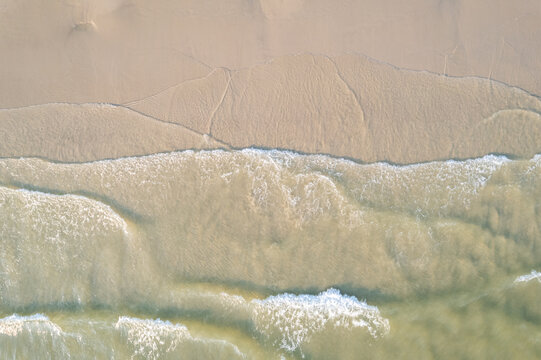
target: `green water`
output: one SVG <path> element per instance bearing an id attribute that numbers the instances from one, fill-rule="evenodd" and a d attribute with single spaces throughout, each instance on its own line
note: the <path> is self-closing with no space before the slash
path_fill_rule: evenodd
<path id="1" fill-rule="evenodd" d="M 0 358 L 11 359 L 128 359 L 253 359 L 346 359 L 449 358 L 532 359 L 541 357 L 541 274 L 534 271 L 541 269 L 541 156 L 525 161 L 492 156 L 462 161 L 447 161 L 401 166 L 380 163 L 365 165 L 325 156 L 248 149 L 240 151 L 189 151 L 87 163 L 65 164 L 25 158 L 0 159 Z"/>

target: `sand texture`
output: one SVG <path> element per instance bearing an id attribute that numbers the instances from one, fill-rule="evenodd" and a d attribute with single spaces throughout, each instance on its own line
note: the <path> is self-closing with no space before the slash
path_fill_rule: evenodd
<path id="1" fill-rule="evenodd" d="M 218 2 L 210 0 L 159 0 L 150 2 L 142 0 L 52 1 L 7 0 L 0 7 L 0 47 L 2 54 L 0 73 L 0 106 L 5 107 L 58 101 L 77 102 L 121 102 L 144 96 L 187 79 L 202 75 L 211 67 L 243 68 L 266 62 L 277 56 L 301 53 L 329 54 L 358 53 L 403 68 L 428 71 L 455 76 L 474 76 L 495 79 L 541 95 L 540 21 L 541 7 L 537 0 L 508 1 L 504 0 L 451 1 L 425 0 L 382 2 L 378 0 L 357 1 L 255 0 L 231 0 Z"/>
<path id="2" fill-rule="evenodd" d="M 455 78 L 424 72 L 403 70 L 356 55 L 333 57 L 306 54 L 278 58 L 269 63 L 235 71 L 219 68 L 211 71 L 203 77 L 186 81 L 146 97 L 123 104 L 48 104 L 0 111 L 0 131 L 5 134 L 0 150 L 1 156 L 34 156 L 63 161 L 85 161 L 186 149 L 259 147 L 288 149 L 306 153 L 322 153 L 369 162 L 382 160 L 398 163 L 412 163 L 451 158 L 468 158 L 497 153 L 520 157 L 530 157 L 541 150 L 541 100 L 527 92 L 501 83 L 478 78 Z M 29 137 L 32 141 L 21 141 Z"/>
<path id="3" fill-rule="evenodd" d="M 146 116 L 124 107 L 105 104 L 87 104 L 81 105 L 59 104 L 49 104 L 0 111 L 0 147 L 0 154 L 5 157 L 37 157 L 66 162 L 87 161 L 99 159 L 113 158 L 171 151 L 180 148 L 195 149 L 223 147 L 225 146 L 204 135 L 176 124 L 171 124 Z"/>
<path id="4" fill-rule="evenodd" d="M 385 5 L 376 0 L 364 2 L 337 1 L 332 3 L 276 0 L 215 2 L 211 1 L 127 1 L 63 2 L 6 1 L 0 8 L 0 80 L 0 108 L 19 110 L 0 114 L 0 130 L 4 135 L 0 156 L 39 156 L 61 161 L 82 161 L 193 148 L 222 147 L 255 147 L 288 149 L 308 153 L 324 153 L 368 162 L 380 160 L 408 163 L 450 158 L 470 158 L 496 152 L 525 158 L 541 151 L 540 102 L 541 87 L 539 25 L 541 8 L 536 1 L 505 2 L 499 1 L 456 2 L 427 0 Z M 72 115 L 72 107 L 56 103 L 89 104 L 80 109 L 105 109 L 102 103 L 134 109 L 149 118 L 118 110 L 97 117 Z M 116 141 L 99 145 L 98 137 L 116 132 Z M 20 137 L 27 135 L 39 140 L 23 145 Z M 183 128 L 168 127 L 158 121 L 180 124 Z M 148 140 L 137 136 L 142 133 L 152 134 Z M 41 132 L 36 121 L 48 128 Z M 30 105 L 44 105 L 25 111 Z M 78 145 L 68 139 L 76 136 Z"/>

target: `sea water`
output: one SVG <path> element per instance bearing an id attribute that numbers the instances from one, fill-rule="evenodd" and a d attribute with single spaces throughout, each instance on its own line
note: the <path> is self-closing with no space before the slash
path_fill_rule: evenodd
<path id="1" fill-rule="evenodd" d="M 33 158 L 0 159 L 0 359 L 256 359 L 537 358 L 541 357 L 541 182 L 541 155 L 525 161 L 492 155 L 461 161 L 449 160 L 401 166 L 384 163 L 364 164 L 323 155 L 303 155 L 285 151 L 248 149 L 232 151 L 187 151 L 82 163 L 55 163 Z"/>

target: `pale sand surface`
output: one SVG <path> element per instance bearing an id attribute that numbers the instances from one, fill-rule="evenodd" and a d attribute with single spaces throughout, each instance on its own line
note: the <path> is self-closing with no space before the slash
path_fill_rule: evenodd
<path id="1" fill-rule="evenodd" d="M 386 160 L 399 163 L 410 163 L 438 159 L 475 157 L 494 152 L 529 157 L 541 150 L 541 100 L 515 88 L 477 78 L 453 78 L 421 72 L 404 71 L 357 56 L 328 57 L 304 55 L 277 59 L 271 63 L 233 74 L 230 87 L 213 118 L 211 134 L 237 147 L 256 146 L 286 148 L 311 153 L 321 152 L 369 161 Z M 498 132 L 498 142 L 492 141 Z"/>
<path id="2" fill-rule="evenodd" d="M 172 151 L 179 148 L 196 149 L 223 147 L 225 146 L 204 135 L 178 125 L 166 123 L 143 115 L 126 108 L 104 104 L 86 104 L 82 105 L 64 104 L 49 104 L 8 110 L 0 110 L 0 154 L 5 157 L 40 157 L 63 162 L 86 161 Z"/>
<path id="3" fill-rule="evenodd" d="M 1 156 L 38 156 L 56 160 L 76 162 L 185 149 L 262 147 L 288 149 L 306 153 L 324 153 L 368 162 L 384 160 L 399 163 L 411 163 L 450 158 L 470 158 L 492 153 L 500 153 L 521 157 L 530 157 L 541 150 L 541 100 L 525 91 L 500 83 L 478 78 L 455 78 L 423 72 L 403 70 L 356 55 L 333 57 L 306 54 L 278 58 L 269 63 L 235 71 L 219 68 L 200 78 L 189 80 L 142 98 L 120 105 L 95 104 L 73 105 L 54 103 L 0 111 L 0 130 L 4 135 L 0 150 Z"/>
<path id="4" fill-rule="evenodd" d="M 130 0 L 67 1 L 53 0 L 44 2 L 9 0 L 0 5 L 0 48 L 3 55 L 0 70 L 0 106 L 5 107 L 57 101 L 80 102 L 123 102 L 144 96 L 192 77 L 198 77 L 209 70 L 202 62 L 212 67 L 242 68 L 265 62 L 277 56 L 307 52 L 329 54 L 358 53 L 404 68 L 429 71 L 457 76 L 490 77 L 541 95 L 541 47 L 540 36 L 541 6 L 538 0 L 509 1 L 505 0 L 451 1 L 423 0 L 384 2 L 377 0 L 360 1 L 338 0 L 334 1 L 232 0 L 223 1 L 199 0 Z"/>
<path id="5" fill-rule="evenodd" d="M 4 134 L 0 156 L 39 156 L 61 161 L 82 161 L 192 148 L 223 147 L 276 147 L 310 153 L 324 153 L 367 161 L 385 160 L 402 164 L 446 158 L 468 158 L 497 152 L 526 158 L 541 150 L 540 100 L 532 94 L 541 94 L 539 25 L 541 7 L 535 1 L 505 2 L 439 2 L 430 0 L 382 5 L 379 1 L 355 2 L 255 1 L 251 2 L 169 1 L 137 1 L 5 2 L 0 8 L 0 52 L 0 107 L 17 111 L 0 113 L 0 129 Z M 106 103 L 126 106 L 154 119 L 128 113 L 123 109 L 109 110 L 98 104 L 80 108 L 54 104 L 59 103 Z M 186 128 L 173 128 L 158 121 L 177 123 Z M 98 140 L 115 132 L 114 142 Z M 23 111 L 26 105 L 48 105 Z M 102 115 L 89 116 L 92 106 Z M 35 140 L 31 144 L 21 140 L 25 135 Z M 404 69 L 425 70 L 435 74 Z M 454 78 L 443 75 L 472 77 Z"/>
<path id="6" fill-rule="evenodd" d="M 528 157 L 541 150 L 540 101 L 535 97 L 499 82 L 472 78 L 460 79 L 403 69 L 425 70 L 442 74 L 495 79 L 537 94 L 541 94 L 538 32 L 541 8 L 535 1 L 462 3 L 423 1 L 383 5 L 376 1 L 346 2 L 265 1 L 251 2 L 171 1 L 141 1 L 5 2 L 0 9 L 1 26 L 0 107 L 9 108 L 49 103 L 43 108 L 1 113 L 0 129 L 5 135 L 0 156 L 42 156 L 53 160 L 80 161 L 180 149 L 213 147 L 211 136 L 235 147 L 277 147 L 310 153 L 320 152 L 367 161 L 383 160 L 406 163 L 448 158 L 469 158 L 493 152 Z M 71 108 L 55 102 L 121 104 L 161 121 L 179 123 L 188 129 L 169 128 L 164 124 L 118 110 L 104 117 L 72 114 Z M 395 66 L 374 62 L 362 55 L 331 56 L 350 52 L 363 54 Z M 114 131 L 119 139 L 109 142 L 96 139 Z M 23 134 L 39 140 L 28 144 L 21 141 Z M 150 134 L 144 140 L 136 134 Z M 36 122 L 46 129 L 43 133 Z"/>

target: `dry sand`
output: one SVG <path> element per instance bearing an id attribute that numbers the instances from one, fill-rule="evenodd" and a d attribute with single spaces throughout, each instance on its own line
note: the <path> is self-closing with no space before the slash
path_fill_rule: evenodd
<path id="1" fill-rule="evenodd" d="M 541 94 L 541 41 L 541 7 L 537 1 L 489 1 L 459 2 L 427 0 L 383 5 L 380 1 L 280 1 L 276 0 L 215 2 L 211 1 L 37 1 L 6 1 L 0 7 L 0 107 L 4 109 L 0 115 L 2 138 L 1 156 L 39 156 L 61 161 L 80 161 L 190 148 L 223 147 L 276 147 L 306 152 L 320 152 L 367 161 L 383 160 L 406 163 L 448 158 L 469 158 L 493 152 L 527 157 L 541 150 L 541 104 L 536 95 Z M 138 111 L 152 119 L 125 110 L 118 105 Z M 58 103 L 91 104 L 79 108 Z M 99 140 L 113 133 L 118 135 L 110 141 Z M 95 103 L 108 103 L 117 108 L 111 109 Z M 184 127 L 172 127 L 159 121 L 179 124 Z M 23 141 L 29 135 L 32 145 Z"/>

